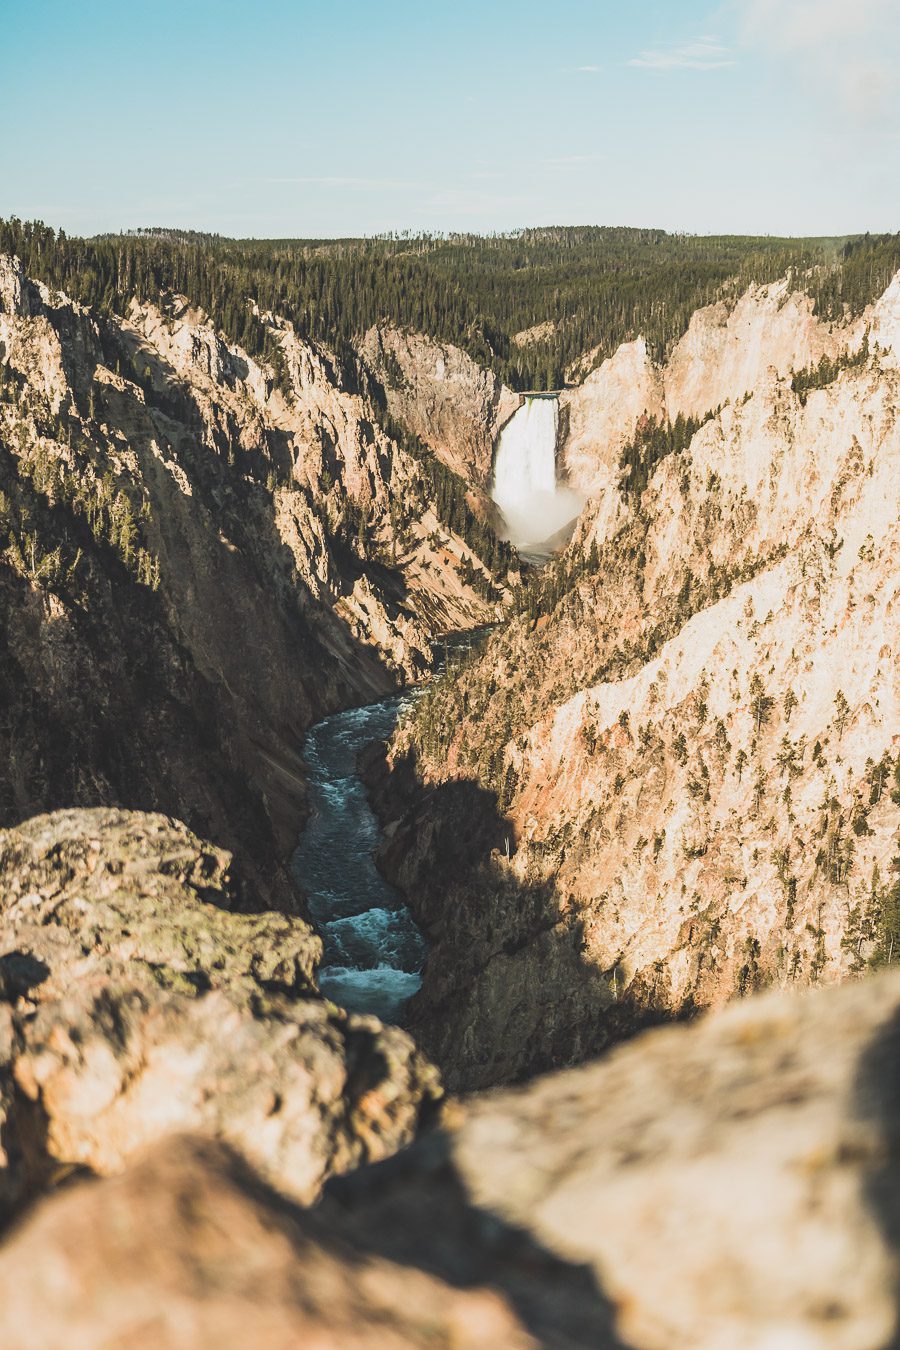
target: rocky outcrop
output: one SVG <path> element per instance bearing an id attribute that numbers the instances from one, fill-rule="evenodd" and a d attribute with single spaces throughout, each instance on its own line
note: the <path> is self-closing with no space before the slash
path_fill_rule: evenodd
<path id="1" fill-rule="evenodd" d="M 437 1078 L 405 1034 L 367 1017 L 350 1017 L 318 998 L 314 977 L 322 943 L 303 920 L 259 909 L 252 892 L 231 874 L 231 858 L 169 818 L 114 810 L 58 812 L 0 834 L 0 1077 L 3 1208 L 8 1212 L 75 1167 L 103 1175 L 118 1172 L 138 1149 L 176 1131 L 189 1129 L 227 1140 L 284 1194 L 309 1203 L 328 1175 L 386 1155 L 412 1138 L 438 1093 Z"/>
<path id="2" fill-rule="evenodd" d="M 562 462 L 571 481 L 581 490 L 601 498 L 617 486 L 620 474 L 619 456 L 643 414 L 660 418 L 665 404 L 662 377 L 653 363 L 643 339 L 618 347 L 617 352 L 575 388 L 562 391 L 560 395 L 561 422 L 565 432 L 561 449 Z"/>
<path id="3" fill-rule="evenodd" d="M 384 389 L 389 413 L 420 439 L 453 471 L 483 489 L 490 487 L 494 446 L 499 430 L 520 405 L 520 396 L 504 386 L 491 372 L 480 367 L 471 357 L 451 344 L 440 343 L 422 334 L 383 325 L 370 329 L 359 347 L 363 359 Z"/>
<path id="4" fill-rule="evenodd" d="M 504 1299 L 490 1290 L 459 1289 L 430 1274 L 362 1250 L 265 1190 L 240 1161 L 220 1145 L 182 1138 L 163 1145 L 119 1179 L 70 1187 L 41 1208 L 9 1241 L 0 1264 L 0 1338 L 7 1350 L 64 1350 L 128 1344 L 160 1350 L 236 1350 L 251 1344 L 259 1350 L 286 1350 L 290 1346 L 395 1348 L 444 1346 L 523 1348 L 536 1345 Z"/>
<path id="5" fill-rule="evenodd" d="M 686 332 L 674 347 L 664 370 L 665 409 L 668 416 L 700 416 L 761 387 L 773 372 L 778 378 L 819 363 L 824 354 L 834 358 L 840 350 L 855 349 L 862 340 L 870 315 L 845 327 L 821 321 L 814 312 L 814 301 L 804 292 L 793 290 L 788 279 L 766 285 L 752 286 L 732 302 L 723 301 L 696 311 Z"/>
<path id="6" fill-rule="evenodd" d="M 411 1259 L 440 1272 L 449 1264 L 441 1232 L 457 1233 L 461 1215 L 474 1212 L 487 1224 L 525 1232 L 544 1254 L 591 1272 L 595 1280 L 592 1318 L 575 1344 L 633 1350 L 768 1350 L 779 1345 L 815 1350 L 877 1350 L 894 1342 L 900 1316 L 897 1277 L 900 1200 L 900 1117 L 896 1087 L 900 1061 L 900 977 L 894 972 L 835 990 L 751 999 L 688 1027 L 654 1031 L 589 1067 L 541 1078 L 522 1090 L 473 1097 L 454 1116 L 455 1127 L 384 1166 L 334 1183 L 343 1210 L 391 1259 Z M 531 1272 L 531 1300 L 539 1305 L 547 1295 L 548 1278 L 537 1262 Z M 541 1343 L 566 1344 L 550 1334 Z"/>
<path id="7" fill-rule="evenodd" d="M 280 906 L 290 906 L 290 889 L 280 864 L 294 846 L 304 810 L 301 740 L 309 723 L 335 708 L 382 695 L 428 669 L 434 634 L 483 622 L 498 612 L 466 579 L 475 576 L 489 594 L 486 570 L 464 542 L 438 520 L 423 467 L 382 431 L 357 369 L 345 371 L 326 349 L 300 342 L 287 324 L 266 317 L 271 362 L 257 361 L 219 335 L 205 317 L 177 296 L 131 306 L 127 318 L 99 315 L 28 280 L 15 258 L 0 264 L 0 580 L 0 823 L 64 805 L 123 804 L 177 815 L 235 851 L 254 869 L 254 884 Z"/>
<path id="8" fill-rule="evenodd" d="M 512 343 L 521 348 L 526 348 L 534 344 L 545 342 L 552 338 L 557 331 L 558 326 L 555 320 L 545 320 L 528 328 L 515 333 L 511 337 Z"/>
<path id="9" fill-rule="evenodd" d="M 492 639 L 483 657 L 421 702 L 394 744 L 395 788 L 381 799 L 390 824 L 384 864 L 405 890 L 433 946 L 422 991 L 412 1008 L 417 1035 L 456 1087 L 480 1087 L 587 1056 L 647 1018 L 714 1004 L 763 985 L 837 980 L 892 956 L 896 842 L 900 829 L 898 759 L 897 573 L 900 484 L 900 391 L 892 352 L 882 352 L 803 397 L 775 376 L 701 428 L 686 451 L 663 458 L 644 492 L 588 504 L 578 540 L 547 583 L 543 599 Z M 451 881 L 440 888 L 429 879 L 436 860 Z"/>
<path id="10" fill-rule="evenodd" d="M 600 1350 L 765 1350 L 786 1344 L 817 1350 L 878 1350 L 893 1342 L 900 1319 L 898 1292 L 900 977 L 894 972 L 837 989 L 756 998 L 687 1026 L 655 1031 L 593 1065 L 537 1080 L 524 1089 L 482 1095 L 446 1109 L 443 1126 L 388 1162 L 333 1180 L 313 1214 L 299 1213 L 266 1188 L 223 1146 L 187 1139 L 168 1140 L 116 1179 L 71 1185 L 40 1205 L 7 1239 L 0 1268 L 0 1333 L 4 1345 L 89 1346 L 126 1340 L 157 1345 L 471 1345 L 596 1347 Z"/>
<path id="11" fill-rule="evenodd" d="M 897 368 L 900 363 L 900 273 L 898 273 L 882 295 L 872 308 L 869 324 L 869 342 L 880 350 L 882 363 Z"/>
<path id="12" fill-rule="evenodd" d="M 703 416 L 764 386 L 766 382 L 818 364 L 822 357 L 858 349 L 867 330 L 886 347 L 885 330 L 894 326 L 883 321 L 887 297 L 848 325 L 826 323 L 815 316 L 813 300 L 785 279 L 768 285 L 753 285 L 739 296 L 699 309 L 661 368 L 654 363 L 642 338 L 623 345 L 572 389 L 562 391 L 561 406 L 570 429 L 561 450 L 567 472 L 579 488 L 600 497 L 616 487 L 620 452 L 633 437 L 638 420 L 645 415 L 660 420 Z"/>

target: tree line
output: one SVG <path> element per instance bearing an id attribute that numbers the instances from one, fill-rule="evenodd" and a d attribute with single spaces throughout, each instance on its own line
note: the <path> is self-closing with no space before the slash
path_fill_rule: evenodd
<path id="1" fill-rule="evenodd" d="M 206 311 L 220 330 L 254 356 L 265 355 L 272 344 L 260 316 L 272 311 L 291 321 L 301 337 L 327 343 L 339 356 L 373 324 L 384 321 L 457 344 L 517 389 L 561 387 L 568 365 L 591 350 L 599 361 L 624 341 L 643 335 L 659 360 L 685 331 L 694 310 L 752 282 L 764 283 L 790 273 L 795 284 L 813 295 L 818 312 L 829 319 L 860 312 L 886 285 L 900 265 L 900 234 L 819 240 L 672 234 L 659 230 L 600 227 L 544 228 L 499 235 L 398 235 L 342 240 L 242 240 L 161 228 L 92 238 L 70 237 L 41 223 L 0 220 L 0 251 L 18 254 L 30 275 L 106 312 L 123 313 L 131 299 L 153 300 L 177 291 Z M 535 341 L 516 342 L 516 336 L 541 323 L 550 325 Z"/>

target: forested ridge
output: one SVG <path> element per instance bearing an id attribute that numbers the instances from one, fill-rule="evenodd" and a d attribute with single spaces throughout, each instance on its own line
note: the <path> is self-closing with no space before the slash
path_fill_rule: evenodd
<path id="1" fill-rule="evenodd" d="M 0 223 L 0 251 L 18 254 L 30 275 L 102 309 L 122 313 L 133 296 L 152 301 L 164 292 L 179 292 L 207 311 L 220 330 L 255 356 L 271 351 L 271 337 L 253 309 L 276 312 L 292 322 L 301 336 L 327 343 L 339 352 L 376 322 L 385 320 L 461 346 L 516 389 L 560 387 L 568 364 L 595 348 L 598 361 L 623 342 L 643 334 L 658 359 L 682 336 L 695 309 L 756 282 L 760 284 L 790 273 L 795 284 L 809 292 L 826 319 L 859 312 L 883 290 L 900 265 L 900 234 L 835 239 L 673 235 L 660 230 L 599 227 L 541 228 L 500 235 L 412 235 L 340 240 L 231 240 L 219 236 L 159 228 L 89 239 L 70 237 L 45 225 L 11 220 Z M 514 336 L 541 323 L 551 327 L 523 345 Z"/>

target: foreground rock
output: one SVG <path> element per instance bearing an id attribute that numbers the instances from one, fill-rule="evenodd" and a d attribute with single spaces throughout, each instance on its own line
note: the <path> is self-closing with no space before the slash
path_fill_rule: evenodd
<path id="1" fill-rule="evenodd" d="M 0 1267 L 0 1342 L 11 1350 L 125 1344 L 156 1347 L 480 1345 L 645 1350 L 875 1350 L 897 1342 L 900 1253 L 900 972 L 835 989 L 751 999 L 693 1025 L 652 1032 L 595 1064 L 448 1108 L 443 1128 L 387 1162 L 334 1180 L 314 1213 L 299 1213 L 259 1183 L 229 1151 L 208 1141 L 168 1140 L 118 1179 L 73 1185 L 44 1202 L 8 1237 Z"/>
<path id="2" fill-rule="evenodd" d="M 303 920 L 270 912 L 252 913 L 252 897 L 229 875 L 230 855 L 198 840 L 183 825 L 161 816 L 102 809 L 59 812 L 0 834 L 0 1074 L 5 1160 L 0 1197 L 10 1209 L 75 1166 L 105 1175 L 119 1170 L 136 1149 L 171 1132 L 190 1129 L 221 1137 L 241 1149 L 265 1178 L 296 1200 L 312 1201 L 328 1174 L 388 1155 L 410 1139 L 439 1090 L 433 1072 L 404 1033 L 366 1017 L 349 1017 L 319 998 L 313 979 L 321 942 Z"/>
<path id="3" fill-rule="evenodd" d="M 594 1321 L 582 1344 L 658 1350 L 877 1350 L 890 1342 L 897 1326 L 900 1190 L 900 972 L 835 989 L 751 999 L 693 1025 L 651 1032 L 596 1065 L 545 1077 L 526 1088 L 471 1099 L 457 1130 L 424 1141 L 388 1164 L 336 1182 L 322 1212 L 340 1211 L 386 1255 L 450 1275 L 462 1249 L 478 1260 L 478 1240 L 464 1242 L 463 1216 L 479 1212 L 503 1228 L 525 1230 L 537 1247 L 574 1267 L 589 1266 L 596 1280 Z M 539 1264 L 529 1271 L 534 1303 L 548 1296 Z M 617 1339 L 605 1319 L 609 1307 L 615 1312 Z"/>
<path id="4" fill-rule="evenodd" d="M 0 1338 L 6 1349 L 91 1350 L 98 1346 L 131 1345 L 169 1350 L 255 1346 L 262 1350 L 286 1350 L 293 1346 L 390 1348 L 409 1346 L 523 1347 L 535 1345 L 504 1300 L 492 1291 L 460 1291 L 433 1277 L 357 1250 L 324 1230 L 311 1217 L 293 1213 L 257 1183 L 229 1151 L 212 1143 L 178 1139 L 164 1146 L 121 1179 L 75 1186 L 46 1204 L 10 1241 L 0 1265 Z"/>

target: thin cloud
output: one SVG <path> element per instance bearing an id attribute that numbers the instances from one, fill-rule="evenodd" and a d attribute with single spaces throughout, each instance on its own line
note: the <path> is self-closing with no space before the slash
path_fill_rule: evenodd
<path id="1" fill-rule="evenodd" d="M 744 43 L 778 59 L 787 67 L 791 67 L 806 87 L 829 104 L 837 106 L 856 123 L 888 122 L 897 111 L 896 72 L 900 54 L 900 11 L 895 0 L 739 0 Z"/>
<path id="2" fill-rule="evenodd" d="M 267 178 L 263 181 L 273 185 L 313 185 L 338 189 L 364 190 L 368 191 L 389 188 L 417 187 L 422 185 L 418 182 L 387 178 L 374 178 L 351 176 L 335 176 L 283 176 Z"/>
<path id="3" fill-rule="evenodd" d="M 584 154 L 572 154 L 556 157 L 543 158 L 542 163 L 548 166 L 561 167 L 569 167 L 601 162 L 607 159 L 606 155 L 598 153 L 588 153 Z"/>
<path id="4" fill-rule="evenodd" d="M 582 65 L 574 68 L 577 73 L 600 73 L 601 67 L 597 65 L 592 65 Z"/>
<path id="5" fill-rule="evenodd" d="M 730 48 L 724 45 L 717 36 L 698 36 L 690 41 L 642 51 L 628 62 L 628 66 L 646 69 L 665 70 L 685 69 L 706 71 L 731 67 L 736 64 Z"/>

